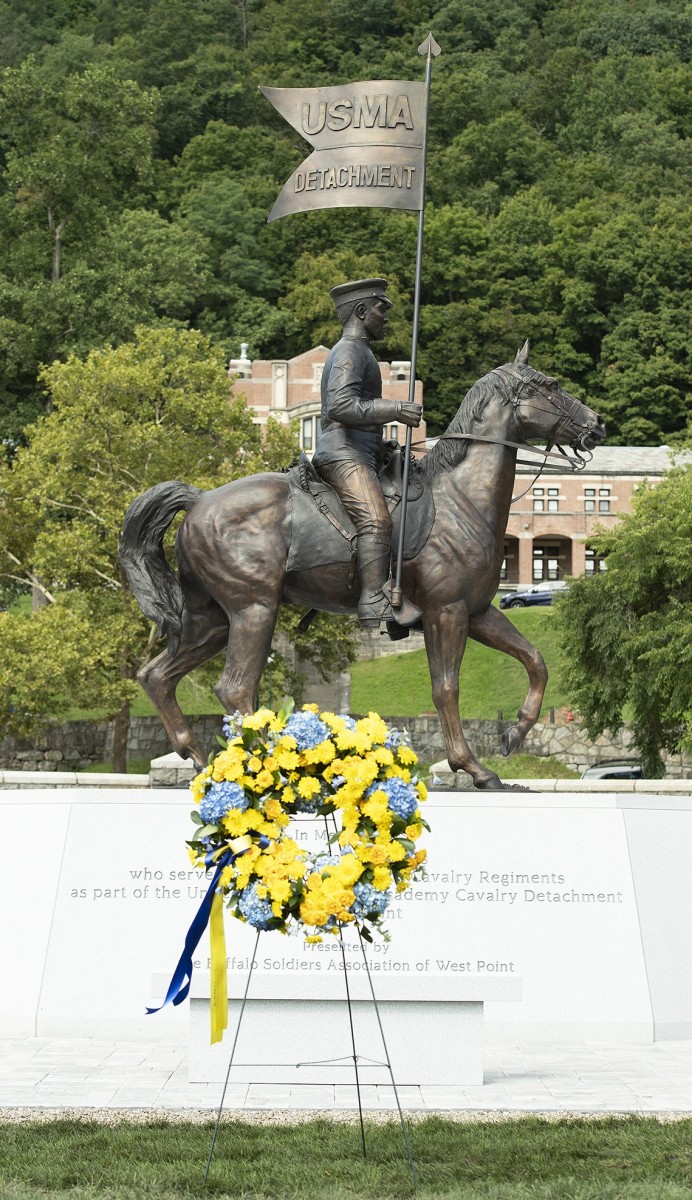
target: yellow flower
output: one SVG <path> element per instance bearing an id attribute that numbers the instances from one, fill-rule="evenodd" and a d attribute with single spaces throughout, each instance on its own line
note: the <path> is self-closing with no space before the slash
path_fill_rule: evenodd
<path id="1" fill-rule="evenodd" d="M 392 751 L 383 746 L 377 746 L 374 752 L 375 760 L 381 765 L 388 766 L 393 764 L 394 758 Z"/>
<path id="2" fill-rule="evenodd" d="M 265 814 L 270 820 L 274 820 L 282 816 L 282 807 L 280 801 L 274 797 L 270 797 L 266 802 L 264 806 Z"/>
<path id="3" fill-rule="evenodd" d="M 327 739 L 315 747 L 302 752 L 301 757 L 301 761 L 306 765 L 328 763 L 334 759 L 336 751 L 331 740 Z"/>
<path id="4" fill-rule="evenodd" d="M 283 746 L 277 746 L 273 756 L 276 763 L 279 768 L 285 770 L 294 770 L 299 764 L 299 756 L 294 749 L 290 749 Z"/>
<path id="5" fill-rule="evenodd" d="M 370 712 L 366 718 L 363 718 L 357 722 L 357 728 L 358 732 L 362 733 L 374 743 L 384 743 L 388 735 L 388 730 L 386 724 L 378 714 Z"/>
<path id="6" fill-rule="evenodd" d="M 397 756 L 401 765 L 412 765 L 418 762 L 418 758 L 414 751 L 409 746 L 400 746 L 397 751 Z"/>
<path id="7" fill-rule="evenodd" d="M 317 714 L 319 713 L 319 706 L 314 703 L 306 703 L 302 705 L 302 711 L 311 712 Z"/>
<path id="8" fill-rule="evenodd" d="M 260 771 L 262 767 L 262 763 L 260 759 L 255 754 L 248 759 L 247 765 L 247 769 L 255 774 Z"/>
<path id="9" fill-rule="evenodd" d="M 256 884 L 256 895 L 262 898 L 266 898 L 268 894 L 268 888 L 263 884 Z"/>
<path id="10" fill-rule="evenodd" d="M 272 773 L 266 770 L 261 770 L 256 777 L 254 786 L 256 791 L 260 793 L 272 787 L 274 780 Z"/>
<path id="11" fill-rule="evenodd" d="M 242 723 L 243 729 L 254 730 L 258 730 L 272 721 L 276 720 L 276 714 L 271 710 L 267 708 L 261 708 L 254 713 L 249 715 L 244 718 Z"/>
<path id="12" fill-rule="evenodd" d="M 317 943 L 321 943 L 323 939 L 321 935 L 308 935 L 305 939 L 306 943 L 310 944 Z"/>
<path id="13" fill-rule="evenodd" d="M 252 827 L 250 823 L 251 819 L 249 814 L 252 810 L 241 811 L 236 809 L 231 809 L 223 818 L 221 824 L 224 830 L 232 837 L 236 837 L 245 833 Z"/>
<path id="14" fill-rule="evenodd" d="M 392 877 L 388 868 L 384 866 L 376 866 L 373 871 L 373 877 L 372 882 L 374 887 L 379 890 L 386 891 L 390 886 L 392 881 Z"/>
<path id="15" fill-rule="evenodd" d="M 300 779 L 297 786 L 298 794 L 303 798 L 309 800 L 314 796 L 319 794 L 321 787 L 319 780 L 313 777 L 308 776 Z"/>
<path id="16" fill-rule="evenodd" d="M 422 824 L 417 821 L 407 826 L 405 832 L 407 837 L 414 841 L 418 839 L 421 835 L 423 830 Z"/>
<path id="17" fill-rule="evenodd" d="M 344 731 L 337 734 L 335 739 L 337 747 L 340 751 L 349 750 L 353 750 L 358 754 L 363 754 L 370 750 L 372 745 L 371 741 L 363 731 L 346 729 Z"/>
<path id="18" fill-rule="evenodd" d="M 282 804 L 287 805 L 293 803 L 295 799 L 295 793 L 292 787 L 285 786 L 282 792 Z"/>
<path id="19" fill-rule="evenodd" d="M 266 755 L 264 762 L 264 768 L 269 771 L 275 771 L 278 765 L 274 757 L 270 755 Z"/>
<path id="20" fill-rule="evenodd" d="M 364 868 L 363 864 L 355 854 L 343 854 L 337 866 L 330 868 L 331 873 L 336 874 L 344 885 L 353 885 L 361 875 Z"/>
<path id="21" fill-rule="evenodd" d="M 426 786 L 421 780 L 415 785 L 421 801 L 425 801 L 427 799 L 428 793 Z"/>

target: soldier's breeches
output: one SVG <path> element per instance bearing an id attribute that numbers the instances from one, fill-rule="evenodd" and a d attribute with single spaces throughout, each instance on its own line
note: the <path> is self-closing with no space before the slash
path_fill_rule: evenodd
<path id="1" fill-rule="evenodd" d="M 340 462 L 324 464 L 320 462 L 319 472 L 323 479 L 332 486 L 339 496 L 344 507 L 355 527 L 358 536 L 371 534 L 390 544 L 392 525 L 376 472 L 362 463 L 352 462 Z"/>

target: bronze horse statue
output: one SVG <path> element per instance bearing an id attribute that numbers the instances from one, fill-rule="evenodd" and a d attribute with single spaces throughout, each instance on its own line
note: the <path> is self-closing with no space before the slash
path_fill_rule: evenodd
<path id="1" fill-rule="evenodd" d="M 330 613 L 356 613 L 359 592 L 347 554 L 327 554 L 320 565 L 301 569 L 299 540 L 309 549 L 319 521 L 343 548 L 345 544 L 315 508 L 313 519 L 292 524 L 291 485 L 287 473 L 264 473 L 232 482 L 208 492 L 177 482 L 157 484 L 133 502 L 125 518 L 120 552 L 129 583 L 145 615 L 156 621 L 169 640 L 167 648 L 140 671 L 139 680 L 156 707 L 174 749 L 203 767 L 208 757 L 176 701 L 176 688 L 182 677 L 226 647 L 226 663 L 214 690 L 226 713 L 251 711 L 270 649 L 280 603 L 287 602 Z M 475 760 L 465 739 L 459 713 L 459 671 L 468 637 L 517 658 L 527 670 L 530 686 L 515 723 L 503 733 L 503 754 L 514 753 L 538 718 L 548 676 L 543 657 L 492 602 L 498 587 L 518 450 L 534 439 L 574 448 L 573 467 L 584 465 L 578 454 L 605 440 L 602 418 L 560 387 L 557 381 L 529 367 L 527 342 L 514 361 L 491 371 L 470 388 L 448 430 L 415 471 L 432 516 L 426 541 L 403 566 L 404 591 L 420 607 L 434 701 L 441 721 L 450 767 L 470 773 L 476 789 L 503 789 L 499 776 Z M 180 508 L 188 511 L 176 538 L 178 574 L 169 567 L 162 547 L 164 533 Z"/>

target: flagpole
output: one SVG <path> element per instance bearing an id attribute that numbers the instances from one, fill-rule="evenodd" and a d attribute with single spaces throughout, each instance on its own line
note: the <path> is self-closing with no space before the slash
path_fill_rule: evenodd
<path id="1" fill-rule="evenodd" d="M 426 55 L 425 96 L 425 115 L 423 139 L 421 206 L 418 217 L 418 233 L 415 274 L 412 346 L 408 400 L 409 404 L 415 403 L 416 369 L 420 308 L 424 223 L 425 195 L 427 168 L 428 132 L 432 65 L 432 59 L 440 54 L 440 48 L 431 32 L 418 49 L 418 53 Z M 412 436 L 412 426 L 407 426 L 404 454 L 400 523 L 396 564 L 396 574 L 391 596 L 392 606 L 396 609 L 402 605 L 402 576 Z"/>

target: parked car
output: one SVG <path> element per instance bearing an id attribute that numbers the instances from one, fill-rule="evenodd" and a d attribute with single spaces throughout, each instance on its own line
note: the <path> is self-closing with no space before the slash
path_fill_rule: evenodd
<path id="1" fill-rule="evenodd" d="M 641 763 L 635 760 L 605 760 L 587 768 L 580 777 L 586 780 L 633 779 L 645 779 L 645 774 Z"/>
<path id="2" fill-rule="evenodd" d="M 500 609 L 538 605 L 551 605 L 556 594 L 566 590 L 567 584 L 563 581 L 551 581 L 536 584 L 531 586 L 520 588 L 513 592 L 503 595 L 500 600 Z"/>

